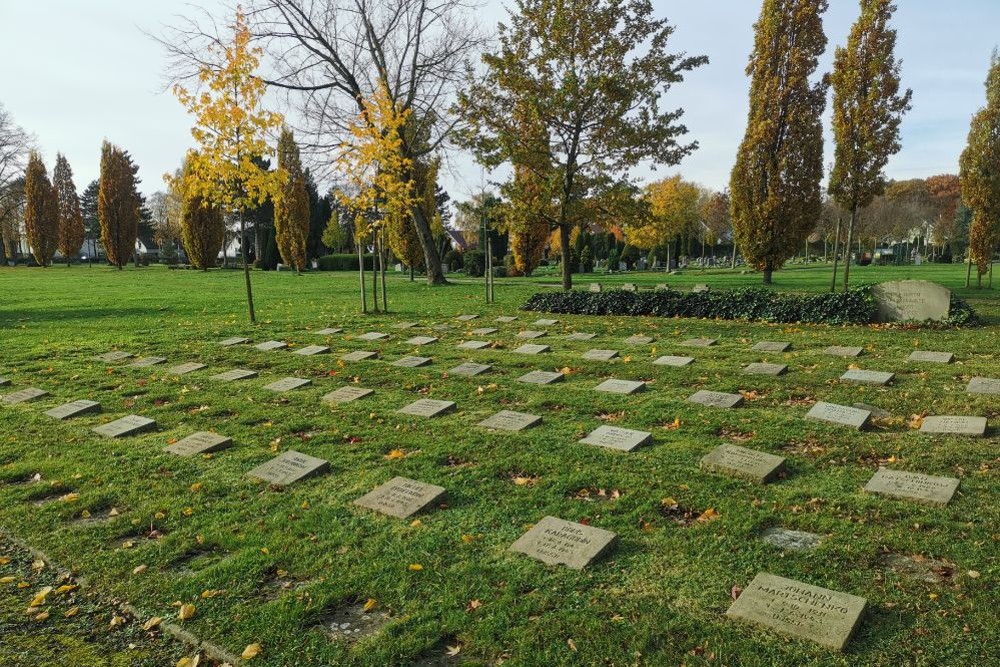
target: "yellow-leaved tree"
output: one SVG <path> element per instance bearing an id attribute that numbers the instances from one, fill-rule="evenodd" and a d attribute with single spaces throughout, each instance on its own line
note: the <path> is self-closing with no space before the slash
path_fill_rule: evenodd
<path id="1" fill-rule="evenodd" d="M 701 190 L 696 184 L 682 179 L 679 174 L 646 185 L 644 196 L 648 207 L 648 215 L 641 222 L 627 226 L 625 231 L 629 243 L 638 248 L 651 249 L 659 245 L 667 245 L 667 265 L 670 266 L 670 249 L 673 241 L 679 236 L 693 231 L 700 219 L 700 204 Z"/>

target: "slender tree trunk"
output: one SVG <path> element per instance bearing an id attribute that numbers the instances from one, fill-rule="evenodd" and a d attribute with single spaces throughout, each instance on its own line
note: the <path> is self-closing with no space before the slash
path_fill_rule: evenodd
<path id="1" fill-rule="evenodd" d="M 378 285 L 378 268 L 375 261 L 378 250 L 378 246 L 376 234 L 373 230 L 372 237 L 373 247 L 372 251 L 373 259 L 372 282 L 373 280 L 372 288 L 374 311 L 376 313 L 380 312 Z"/>
<path id="2" fill-rule="evenodd" d="M 443 273 L 441 265 L 441 259 L 434 244 L 429 222 L 420 206 L 414 206 L 412 213 L 413 223 L 423 250 L 427 269 L 427 281 L 429 285 L 443 285 L 448 283 Z"/>
<path id="3" fill-rule="evenodd" d="M 389 312 L 388 308 L 386 284 L 387 253 L 386 244 L 386 232 L 384 226 L 380 231 L 379 258 L 383 309 L 385 313 Z"/>
<path id="4" fill-rule="evenodd" d="M 737 245 L 734 237 L 733 244 L 731 260 L 731 269 L 735 270 L 736 266 L 737 250 Z M 668 262 L 668 270 L 669 268 L 669 260 Z"/>
<path id="5" fill-rule="evenodd" d="M 773 270 L 769 267 L 764 269 L 763 274 L 763 285 L 773 285 Z"/>
<path id="6" fill-rule="evenodd" d="M 246 289 L 249 318 L 251 324 L 255 324 L 256 320 L 253 299 L 250 271 L 246 247 L 245 228 L 245 222 L 242 209 L 239 210 L 239 222 L 241 233 L 241 251 Z"/>
<path id="7" fill-rule="evenodd" d="M 972 264 L 973 264 L 971 252 L 971 244 L 966 254 L 968 254 L 967 263 L 968 264 L 965 285 L 968 289 L 971 285 L 971 280 Z"/>
<path id="8" fill-rule="evenodd" d="M 840 243 L 840 232 L 841 220 L 838 215 L 835 231 L 835 236 L 833 254 L 833 273 L 830 292 L 835 294 L 837 285 L 837 278 L 839 257 Z"/>
<path id="9" fill-rule="evenodd" d="M 851 253 L 853 238 L 854 227 L 856 221 L 857 207 L 853 205 L 851 212 L 851 217 L 849 223 L 845 248 L 844 271 L 844 287 L 845 291 L 849 289 L 849 276 L 851 261 Z"/>
<path id="10" fill-rule="evenodd" d="M 367 313 L 367 305 L 364 268 L 364 258 L 362 246 L 360 242 L 356 243 L 359 262 L 359 277 L 360 281 L 361 309 L 362 313 Z"/>
<path id="11" fill-rule="evenodd" d="M 560 236 L 562 264 L 562 289 L 568 291 L 572 289 L 572 277 L 570 261 L 571 259 L 570 238 L 570 232 L 569 225 L 564 223 L 560 225 Z"/>
<path id="12" fill-rule="evenodd" d="M 410 281 L 414 283 L 414 267 L 410 265 L 409 269 L 409 273 Z"/>

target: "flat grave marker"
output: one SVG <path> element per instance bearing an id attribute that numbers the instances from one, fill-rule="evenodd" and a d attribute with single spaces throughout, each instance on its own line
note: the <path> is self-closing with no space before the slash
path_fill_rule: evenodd
<path id="1" fill-rule="evenodd" d="M 660 357 L 651 363 L 655 364 L 653 365 L 676 367 L 683 367 L 689 365 L 695 361 L 695 359 L 690 357 L 669 355 L 665 355 Z"/>
<path id="2" fill-rule="evenodd" d="M 630 345 L 645 345 L 654 342 L 654 338 L 645 335 L 635 334 L 625 339 L 623 343 Z"/>
<path id="3" fill-rule="evenodd" d="M 264 481 L 276 486 L 286 486 L 310 476 L 326 472 L 329 468 L 329 461 L 310 456 L 293 450 L 289 450 L 249 471 L 248 476 Z"/>
<path id="4" fill-rule="evenodd" d="M 619 353 L 615 350 L 593 349 L 586 351 L 582 356 L 583 359 L 594 361 L 610 361 L 618 357 Z"/>
<path id="5" fill-rule="evenodd" d="M 490 371 L 492 367 L 491 365 L 480 364 L 469 362 L 465 362 L 453 368 L 448 371 L 449 375 L 452 375 L 464 377 L 473 377 Z"/>
<path id="6" fill-rule="evenodd" d="M 318 335 L 334 335 L 342 332 L 344 330 L 341 328 L 325 328 L 313 332 Z"/>
<path id="7" fill-rule="evenodd" d="M 1000 394 L 1000 379 L 976 377 L 971 379 L 966 388 L 967 393 L 984 394 L 992 395 L 996 394 Z"/>
<path id="8" fill-rule="evenodd" d="M 500 316 L 495 319 L 496 322 L 503 323 L 510 323 L 518 320 L 518 318 L 514 316 Z"/>
<path id="9" fill-rule="evenodd" d="M 726 615 L 737 620 L 769 628 L 781 634 L 807 640 L 839 651 L 843 651 L 859 623 L 868 601 L 858 596 L 827 589 L 761 572 L 753 580 L 727 610 Z"/>
<path id="10" fill-rule="evenodd" d="M 269 351 L 286 349 L 288 346 L 287 342 L 272 340 L 263 342 L 255 346 L 255 348 L 261 351 Z"/>
<path id="11" fill-rule="evenodd" d="M 867 492 L 915 501 L 943 507 L 949 503 L 959 485 L 959 480 L 955 478 L 928 475 L 917 473 L 883 468 L 879 468 L 878 472 L 871 478 L 864 488 Z"/>
<path id="12" fill-rule="evenodd" d="M 509 550 L 526 555 L 549 565 L 562 565 L 579 570 L 587 567 L 617 547 L 618 538 L 615 533 L 591 526 L 546 516 L 513 543 Z"/>
<path id="13" fill-rule="evenodd" d="M 857 430 L 863 429 L 868 423 L 871 417 L 871 412 L 867 410 L 824 402 L 817 402 L 806 415 L 806 419 L 821 421 L 850 427 Z"/>
<path id="14" fill-rule="evenodd" d="M 773 546 L 792 551 L 807 551 L 816 548 L 821 543 L 822 539 L 820 535 L 810 532 L 793 530 L 775 526 L 765 529 L 761 534 L 761 540 Z"/>
<path id="15" fill-rule="evenodd" d="M 465 341 L 456 346 L 459 349 L 474 350 L 478 350 L 483 349 L 488 347 L 492 344 L 488 341 L 471 340 Z"/>
<path id="16" fill-rule="evenodd" d="M 48 395 L 48 391 L 35 388 L 26 388 L 3 396 L 0 402 L 11 405 L 28 402 Z"/>
<path id="17" fill-rule="evenodd" d="M 211 376 L 210 379 L 225 382 L 230 382 L 243 380 L 257 377 L 258 373 L 259 372 L 247 369 L 234 369 Z"/>
<path id="18" fill-rule="evenodd" d="M 408 368 L 415 368 L 425 366 L 432 363 L 432 359 L 430 358 L 414 356 L 406 356 L 392 363 L 392 366 Z"/>
<path id="19" fill-rule="evenodd" d="M 521 331 L 517 336 L 517 338 L 530 340 L 537 339 L 543 337 L 547 335 L 546 331 L 527 330 L 525 331 Z"/>
<path id="20" fill-rule="evenodd" d="M 111 363 L 125 360 L 130 358 L 134 355 L 123 351 L 111 351 L 94 357 L 95 360 Z"/>
<path id="21" fill-rule="evenodd" d="M 344 355 L 341 358 L 342 361 L 350 362 L 354 362 L 368 360 L 373 358 L 377 358 L 378 354 L 376 352 L 368 351 L 355 351 Z"/>
<path id="22" fill-rule="evenodd" d="M 183 375 L 206 368 L 206 364 L 195 362 L 186 362 L 188 363 L 183 363 L 168 369 L 166 373 L 173 375 Z"/>
<path id="23" fill-rule="evenodd" d="M 980 437 L 984 436 L 987 428 L 987 418 L 975 416 L 925 416 L 922 421 L 920 432 L 928 434 L 947 434 Z"/>
<path id="24" fill-rule="evenodd" d="M 885 386 L 892 382 L 895 377 L 895 373 L 855 369 L 852 369 L 845 372 L 840 378 L 841 381 Z"/>
<path id="25" fill-rule="evenodd" d="M 788 351 L 792 347 L 792 343 L 788 342 L 770 341 L 764 341 L 756 343 L 751 349 L 754 351 L 773 353 L 783 353 Z"/>
<path id="26" fill-rule="evenodd" d="M 543 327 L 556 325 L 559 321 L 555 319 L 539 319 L 532 323 L 534 326 L 538 326 Z"/>
<path id="27" fill-rule="evenodd" d="M 1 376 L 0 377 L 0 386 L 6 386 L 11 384 L 11 380 L 8 378 Z"/>
<path id="28" fill-rule="evenodd" d="M 324 402 L 338 404 L 351 402 L 372 395 L 375 391 L 370 389 L 352 386 L 344 386 L 324 395 L 321 400 Z"/>
<path id="29" fill-rule="evenodd" d="M 859 347 L 831 346 L 824 349 L 824 354 L 832 356 L 844 357 L 851 358 L 861 356 L 864 352 L 863 348 Z"/>
<path id="30" fill-rule="evenodd" d="M 438 341 L 439 339 L 435 337 L 425 336 L 418 336 L 409 339 L 405 341 L 405 344 L 417 346 L 427 345 L 432 344 Z"/>
<path id="31" fill-rule="evenodd" d="M 602 291 L 602 287 L 601 284 L 597 283 L 591 283 L 589 286 L 589 291 L 592 292 L 598 293 Z"/>
<path id="32" fill-rule="evenodd" d="M 907 359 L 907 361 L 914 362 L 935 363 L 948 364 L 953 362 L 954 358 L 954 353 L 944 352 L 924 351 L 918 350 L 912 352 Z"/>
<path id="33" fill-rule="evenodd" d="M 606 425 L 602 425 L 579 441 L 580 443 L 612 449 L 620 451 L 629 452 L 652 442 L 652 433 Z"/>
<path id="34" fill-rule="evenodd" d="M 538 416 L 514 411 L 504 410 L 478 423 L 478 426 L 491 429 L 510 431 L 519 431 L 536 426 L 542 422 L 542 418 Z"/>
<path id="35" fill-rule="evenodd" d="M 784 375 L 788 369 L 787 365 L 770 363 L 761 363 L 759 362 L 750 364 L 743 369 L 743 374 L 754 375 L 758 375 L 777 376 Z"/>
<path id="36" fill-rule="evenodd" d="M 514 353 L 532 355 L 534 355 L 551 352 L 551 348 L 547 345 L 533 344 L 525 344 L 513 350 Z"/>
<path id="37" fill-rule="evenodd" d="M 77 400 L 49 410 L 45 411 L 44 414 L 58 420 L 64 420 L 84 414 L 98 412 L 102 409 L 99 402 L 88 400 Z"/>
<path id="38" fill-rule="evenodd" d="M 311 346 L 306 346 L 293 351 L 293 354 L 301 356 L 312 356 L 329 353 L 330 349 L 328 346 L 310 345 Z"/>
<path id="39" fill-rule="evenodd" d="M 700 464 L 701 469 L 715 472 L 719 472 L 761 484 L 765 484 L 773 480 L 785 467 L 786 458 L 730 444 L 722 444 L 701 459 Z"/>
<path id="40" fill-rule="evenodd" d="M 213 432 L 203 431 L 194 433 L 173 444 L 168 445 L 164 450 L 169 453 L 185 457 L 215 452 L 230 447 L 233 439 Z"/>
<path id="41" fill-rule="evenodd" d="M 130 415 L 114 421 L 93 428 L 92 430 L 100 435 L 110 438 L 117 438 L 130 436 L 139 433 L 155 429 L 158 426 L 155 420 L 137 415 Z"/>
<path id="42" fill-rule="evenodd" d="M 145 357 L 127 365 L 128 368 L 146 368 L 161 364 L 167 360 L 165 357 Z"/>
<path id="43" fill-rule="evenodd" d="M 873 405 L 861 402 L 853 403 L 853 407 L 858 409 L 870 411 L 871 417 L 875 419 L 887 419 L 892 417 L 892 413 Z"/>
<path id="44" fill-rule="evenodd" d="M 478 318 L 480 316 L 477 314 L 463 314 L 465 315 L 460 315 L 455 318 L 459 321 L 463 321 L 464 322 L 473 320 Z"/>
<path id="45" fill-rule="evenodd" d="M 401 322 L 393 325 L 393 328 L 399 330 L 403 330 L 417 327 L 419 323 L 411 322 Z"/>
<path id="46" fill-rule="evenodd" d="M 388 334 L 381 332 L 367 332 L 356 337 L 360 340 L 371 341 L 377 341 L 386 339 L 390 337 Z"/>
<path id="47" fill-rule="evenodd" d="M 704 348 L 714 346 L 718 343 L 718 339 L 698 338 L 683 340 L 680 344 L 684 346 Z"/>
<path id="48" fill-rule="evenodd" d="M 442 487 L 402 477 L 396 477 L 354 501 L 355 505 L 376 511 L 396 518 L 405 519 L 443 501 L 447 495 L 447 491 Z"/>
<path id="49" fill-rule="evenodd" d="M 400 414 L 425 418 L 433 418 L 454 411 L 456 407 L 455 403 L 450 401 L 431 399 L 420 399 L 396 411 Z"/>
<path id="50" fill-rule="evenodd" d="M 711 289 L 709 285 L 701 283 L 703 284 L 696 284 L 692 289 L 692 293 L 705 293 L 710 292 Z"/>
<path id="51" fill-rule="evenodd" d="M 555 372 L 535 370 L 517 378 L 516 381 L 529 384 L 546 385 L 563 381 L 566 375 L 560 372 Z"/>
<path id="52" fill-rule="evenodd" d="M 622 285 L 621 290 L 629 292 L 637 292 L 638 290 L 636 285 L 631 283 L 627 283 Z"/>
<path id="53" fill-rule="evenodd" d="M 303 378 L 287 377 L 265 385 L 263 388 L 272 391 L 282 393 L 292 391 L 301 387 L 312 384 L 312 380 Z"/>
<path id="54" fill-rule="evenodd" d="M 744 403 L 744 397 L 739 394 L 734 394 L 705 390 L 701 390 L 687 398 L 687 402 L 706 406 L 726 409 L 730 409 L 738 407 Z"/>
<path id="55" fill-rule="evenodd" d="M 577 341 L 587 341 L 593 339 L 598 335 L 596 333 L 582 332 L 577 332 L 569 335 L 565 337 L 566 340 Z"/>
<path id="56" fill-rule="evenodd" d="M 228 347 L 243 344 L 250 342 L 249 338 L 236 336 L 238 337 L 231 337 L 223 340 L 218 343 L 221 346 Z"/>
<path id="57" fill-rule="evenodd" d="M 594 388 L 595 391 L 625 395 L 630 395 L 644 391 L 647 387 L 645 382 L 632 381 L 615 379 L 611 378 L 606 380 Z"/>
<path id="58" fill-rule="evenodd" d="M 483 327 L 475 329 L 470 332 L 471 335 L 480 336 L 488 336 L 493 334 L 499 331 L 499 329 L 491 327 Z"/>

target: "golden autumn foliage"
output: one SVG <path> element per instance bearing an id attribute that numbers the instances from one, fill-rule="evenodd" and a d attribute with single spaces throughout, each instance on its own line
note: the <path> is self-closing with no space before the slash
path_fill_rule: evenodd
<path id="1" fill-rule="evenodd" d="M 961 155 L 960 164 L 961 190 L 964 203 L 972 210 L 973 216 L 969 232 L 970 260 L 975 263 L 980 277 L 989 271 L 995 249 L 1000 239 L 1000 54 L 994 50 L 985 86 L 987 102 L 974 116 L 969 130 L 967 146 Z"/>
<path id="2" fill-rule="evenodd" d="M 29 155 L 25 178 L 25 209 L 24 213 L 25 233 L 33 255 L 40 266 L 49 266 L 57 248 L 59 211 L 58 206 L 58 196 L 48 177 L 47 171 L 39 154 L 33 150 Z"/>
<path id="3" fill-rule="evenodd" d="M 637 224 L 627 225 L 626 234 L 629 243 L 637 248 L 650 249 L 667 242 L 678 236 L 692 231 L 698 223 L 700 215 L 699 204 L 701 192 L 696 184 L 683 180 L 679 174 L 650 184 L 646 187 L 644 196 L 648 205 L 649 217 Z"/>
<path id="4" fill-rule="evenodd" d="M 56 164 L 53 173 L 53 185 L 58 198 L 58 248 L 66 260 L 68 265 L 73 257 L 79 253 L 85 237 L 85 230 L 81 212 L 79 198 L 73 180 L 72 170 L 66 158 L 61 154 L 57 154 Z"/>
<path id="5" fill-rule="evenodd" d="M 274 219 L 277 245 L 282 259 L 301 273 L 306 267 L 310 216 L 309 198 L 299 148 L 290 129 L 284 128 L 279 139 L 277 153 L 279 171 L 283 172 L 282 195 L 275 200 Z"/>
<path id="6" fill-rule="evenodd" d="M 120 269 L 127 263 L 135 251 L 141 202 L 136 187 L 136 179 L 132 163 L 125 151 L 105 141 L 102 147 L 98 200 L 98 212 L 101 229 L 101 238 L 109 263 Z"/>
<path id="7" fill-rule="evenodd" d="M 215 266 L 217 257 L 224 244 L 225 228 L 223 212 L 219 206 L 197 193 L 195 189 L 182 187 L 187 181 L 186 175 L 190 172 L 189 162 L 185 164 L 184 176 L 180 183 L 180 192 L 182 196 L 181 227 L 181 236 L 185 251 L 191 264 L 199 269 L 206 270 Z"/>
<path id="8" fill-rule="evenodd" d="M 412 215 L 394 216 L 387 219 L 388 244 L 394 256 L 400 260 L 404 265 L 412 270 L 420 267 L 425 261 L 424 251 Z M 420 208 L 426 220 L 433 221 L 439 217 L 435 193 L 440 163 L 437 159 L 427 162 L 413 161 L 412 181 L 416 190 L 415 205 Z M 436 224 L 441 225 L 439 219 Z"/>

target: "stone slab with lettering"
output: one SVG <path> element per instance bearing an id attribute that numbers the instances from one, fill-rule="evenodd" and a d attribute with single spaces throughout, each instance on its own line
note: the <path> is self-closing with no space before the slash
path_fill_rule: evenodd
<path id="1" fill-rule="evenodd" d="M 848 382 L 852 382 L 865 384 L 888 385 L 895 377 L 895 373 L 855 369 L 851 369 L 844 373 L 840 378 L 841 381 Z"/>
<path id="2" fill-rule="evenodd" d="M 565 380 L 565 373 L 535 370 L 517 378 L 516 381 L 529 384 L 546 385 Z"/>
<path id="3" fill-rule="evenodd" d="M 212 432 L 203 431 L 194 433 L 175 443 L 171 444 L 164 448 L 166 452 L 180 456 L 191 456 L 219 451 L 232 446 L 232 438 Z"/>
<path id="4" fill-rule="evenodd" d="M 704 348 L 713 346 L 717 344 L 717 339 L 699 338 L 689 339 L 681 342 L 681 345 L 692 347 L 699 347 Z"/>
<path id="5" fill-rule="evenodd" d="M 461 315 L 456 318 L 459 321 L 470 321 L 478 318 L 480 316 L 476 314 L 464 314 L 466 315 Z"/>
<path id="6" fill-rule="evenodd" d="M 490 371 L 492 367 L 491 365 L 479 364 L 470 362 L 466 362 L 449 370 L 448 373 L 451 375 L 466 377 L 473 377 Z"/>
<path id="7" fill-rule="evenodd" d="M 163 357 L 145 357 L 130 364 L 126 367 L 133 368 L 146 368 L 161 364 L 167 360 Z"/>
<path id="8" fill-rule="evenodd" d="M 344 330 L 340 328 L 325 328 L 316 331 L 315 334 L 320 335 L 332 335 L 340 333 Z"/>
<path id="9" fill-rule="evenodd" d="M 595 333 L 581 332 L 577 332 L 566 336 L 565 340 L 578 341 L 587 341 L 593 339 L 598 335 Z"/>
<path id="10" fill-rule="evenodd" d="M 491 327 L 483 327 L 475 329 L 470 332 L 471 335 L 480 336 L 488 336 L 493 334 L 499 331 L 499 329 Z"/>
<path id="11" fill-rule="evenodd" d="M 456 408 L 456 404 L 450 401 L 431 399 L 420 399 L 398 410 L 396 413 L 427 418 L 431 418 L 451 412 Z"/>
<path id="12" fill-rule="evenodd" d="M 432 363 L 432 359 L 430 358 L 414 356 L 406 356 L 392 363 L 393 366 L 408 368 L 415 368 L 425 366 Z"/>
<path id="13" fill-rule="evenodd" d="M 726 612 L 727 617 L 769 628 L 781 634 L 807 640 L 840 651 L 844 649 L 858 625 L 867 605 L 867 600 L 858 596 L 831 590 L 761 572 L 750 583 Z"/>
<path id="14" fill-rule="evenodd" d="M 629 452 L 652 442 L 652 433 L 606 425 L 602 425 L 578 442 L 580 443 Z"/>
<path id="15" fill-rule="evenodd" d="M 783 528 L 775 526 L 765 529 L 761 534 L 761 540 L 773 546 L 792 551 L 807 551 L 818 547 L 822 540 L 821 536 L 814 533 Z"/>
<path id="16" fill-rule="evenodd" d="M 243 344 L 250 342 L 250 339 L 245 337 L 238 337 L 234 337 L 228 338 L 219 342 L 219 345 L 227 347 Z"/>
<path id="17" fill-rule="evenodd" d="M 646 386 L 645 382 L 632 381 L 615 379 L 611 378 L 606 380 L 593 389 L 596 391 L 626 395 L 629 395 L 641 392 L 645 390 Z"/>
<path id="18" fill-rule="evenodd" d="M 946 434 L 972 436 L 980 437 L 985 435 L 987 424 L 987 418 L 974 416 L 925 416 L 922 421 L 920 432 L 930 434 Z"/>
<path id="19" fill-rule="evenodd" d="M 762 484 L 772 481 L 785 468 L 785 458 L 775 455 L 729 444 L 721 444 L 700 460 L 700 467 L 704 470 L 719 472 Z"/>
<path id="20" fill-rule="evenodd" d="M 94 357 L 95 360 L 111 363 L 131 358 L 133 355 L 129 353 L 121 351 L 112 351 Z"/>
<path id="21" fill-rule="evenodd" d="M 268 351 L 286 349 L 288 346 L 287 342 L 272 340 L 263 342 L 255 346 L 256 349 L 263 351 Z"/>
<path id="22" fill-rule="evenodd" d="M 551 348 L 547 345 L 533 344 L 525 344 L 513 350 L 514 353 L 523 354 L 534 355 L 551 352 Z"/>
<path id="23" fill-rule="evenodd" d="M 517 338 L 522 339 L 526 339 L 530 340 L 539 338 L 543 337 L 547 335 L 546 331 L 527 330 L 525 331 L 521 331 L 517 336 Z"/>
<path id="24" fill-rule="evenodd" d="M 301 356 L 313 356 L 321 354 L 325 354 L 329 352 L 330 348 L 326 346 L 314 345 L 310 345 L 297 349 L 292 353 Z"/>
<path id="25" fill-rule="evenodd" d="M 701 390 L 687 398 L 687 402 L 712 407 L 716 407 L 726 409 L 736 408 L 742 405 L 744 401 L 744 397 L 739 394 L 734 394 L 705 390 Z"/>
<path id="26" fill-rule="evenodd" d="M 155 429 L 158 423 L 152 419 L 136 415 L 130 415 L 92 429 L 92 430 L 100 435 L 110 438 L 126 437 L 139 433 Z"/>
<path id="27" fill-rule="evenodd" d="M 539 326 L 543 327 L 548 326 L 552 326 L 558 324 L 558 320 L 554 319 L 539 319 L 532 323 L 535 326 Z"/>
<path id="28" fill-rule="evenodd" d="M 478 426 L 491 429 L 510 431 L 518 431 L 534 427 L 542 422 L 542 418 L 538 416 L 514 411 L 504 410 L 478 423 Z"/>
<path id="29" fill-rule="evenodd" d="M 413 328 L 419 326 L 418 323 L 412 322 L 401 322 L 393 325 L 393 329 L 402 330 Z"/>
<path id="30" fill-rule="evenodd" d="M 341 360 L 349 362 L 354 362 L 367 360 L 377 358 L 378 354 L 372 351 L 355 351 L 342 356 Z"/>
<path id="31" fill-rule="evenodd" d="M 863 348 L 859 347 L 831 346 L 824 349 L 824 354 L 841 357 L 858 357 L 864 352 Z"/>
<path id="32" fill-rule="evenodd" d="M 859 430 L 863 429 L 868 423 L 871 417 L 871 411 L 825 402 L 817 402 L 806 415 L 807 419 L 822 421 L 850 427 Z"/>
<path id="33" fill-rule="evenodd" d="M 689 365 L 695 361 L 694 358 L 682 356 L 666 355 L 660 357 L 651 363 L 655 364 L 653 365 L 676 367 L 683 367 Z"/>
<path id="34" fill-rule="evenodd" d="M 257 377 L 258 373 L 259 372 L 247 369 L 234 369 L 229 371 L 228 371 L 211 376 L 210 379 L 225 382 L 229 382 L 249 379 Z"/>
<path id="35" fill-rule="evenodd" d="M 753 351 L 763 352 L 780 353 L 787 352 L 793 344 L 789 342 L 767 341 L 763 341 L 756 344 L 752 347 Z"/>
<path id="36" fill-rule="evenodd" d="M 763 363 L 750 363 L 743 370 L 744 373 L 750 375 L 760 375 L 779 376 L 787 373 L 788 368 L 785 364 Z"/>
<path id="37" fill-rule="evenodd" d="M 495 319 L 496 322 L 501 323 L 510 323 L 516 321 L 518 318 L 515 316 L 500 316 Z"/>
<path id="38" fill-rule="evenodd" d="M 441 503 L 447 497 L 447 491 L 442 487 L 425 483 L 402 477 L 396 477 L 354 501 L 355 505 L 380 512 L 389 516 L 403 519 L 425 510 L 430 507 Z"/>
<path id="39" fill-rule="evenodd" d="M 583 359 L 594 361 L 610 361 L 618 357 L 618 351 L 614 350 L 592 349 L 585 352 L 582 356 Z"/>
<path id="40" fill-rule="evenodd" d="M 968 393 L 983 394 L 1000 394 L 1000 379 L 975 377 L 970 380 L 966 390 Z"/>
<path id="41" fill-rule="evenodd" d="M 654 340 L 654 338 L 647 336 L 636 334 L 625 339 L 625 344 L 632 345 L 644 345 L 652 343 Z"/>
<path id="42" fill-rule="evenodd" d="M 590 565 L 616 548 L 618 541 L 617 535 L 610 531 L 550 516 L 546 516 L 510 546 L 511 551 L 521 553 L 550 565 L 563 565 L 573 569 L 582 569 Z"/>
<path id="43" fill-rule="evenodd" d="M 206 368 L 206 364 L 195 362 L 188 362 L 169 368 L 167 371 L 168 374 L 175 375 L 183 375 Z"/>
<path id="44" fill-rule="evenodd" d="M 45 415 L 59 420 L 68 419 L 83 414 L 98 412 L 102 409 L 99 402 L 88 400 L 77 400 L 49 410 L 44 412 Z"/>
<path id="45" fill-rule="evenodd" d="M 434 337 L 426 336 L 416 336 L 405 341 L 405 344 L 417 346 L 427 345 L 432 344 L 438 341 L 438 338 Z"/>
<path id="46" fill-rule="evenodd" d="M 459 349 L 474 350 L 478 350 L 483 349 L 488 347 L 492 344 L 488 341 L 468 340 L 470 341 L 465 341 L 455 347 Z"/>
<path id="47" fill-rule="evenodd" d="M 872 289 L 877 308 L 876 321 L 881 322 L 912 321 L 940 321 L 948 318 L 951 301 L 951 290 L 932 282 L 917 280 L 906 280 L 877 284 Z"/>
<path id="48" fill-rule="evenodd" d="M 389 334 L 384 333 L 380 332 L 367 332 L 367 333 L 360 335 L 357 337 L 359 340 L 372 341 L 377 341 L 386 339 L 390 337 Z"/>
<path id="49" fill-rule="evenodd" d="M 913 362 L 937 363 L 948 364 L 953 362 L 955 354 L 947 352 L 921 351 L 919 350 L 911 353 L 907 360 Z"/>
<path id="50" fill-rule="evenodd" d="M 946 506 L 950 501 L 959 485 L 959 480 L 955 478 L 928 475 L 884 468 L 880 468 L 865 486 L 865 491 L 872 493 L 917 501 L 938 506 Z"/>
<path id="51" fill-rule="evenodd" d="M 374 390 L 359 387 L 349 386 L 345 386 L 326 394 L 322 397 L 322 401 L 335 404 L 351 402 L 372 395 Z"/>
<path id="52" fill-rule="evenodd" d="M 303 378 L 287 377 L 265 385 L 264 389 L 277 392 L 288 392 L 312 384 L 312 380 Z"/>
<path id="53" fill-rule="evenodd" d="M 28 388 L 5 395 L 0 402 L 7 404 L 16 404 L 28 402 L 48 395 L 48 391 L 35 388 Z"/>
<path id="54" fill-rule="evenodd" d="M 290 450 L 285 452 L 278 456 L 251 470 L 247 476 L 262 480 L 276 486 L 286 486 L 310 476 L 323 473 L 330 469 L 328 461 Z"/>

